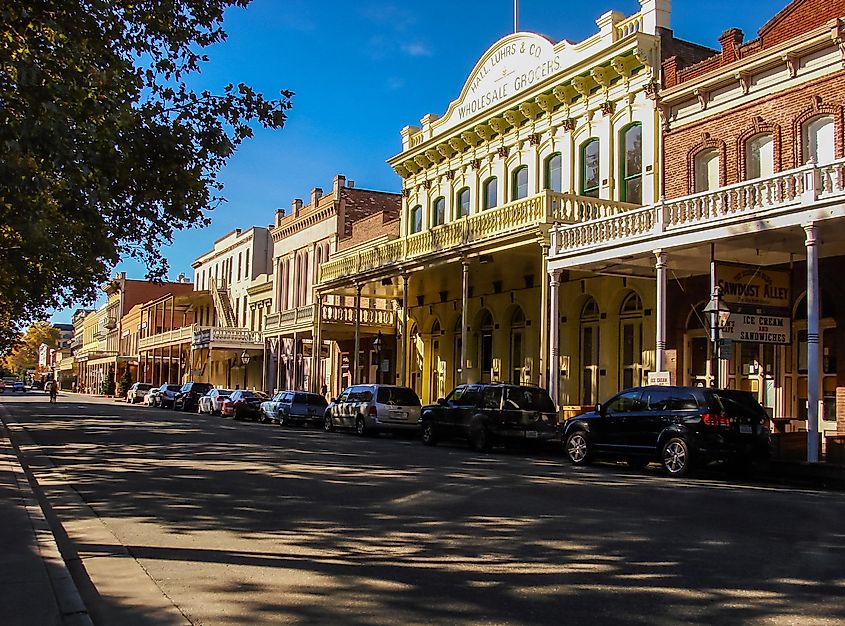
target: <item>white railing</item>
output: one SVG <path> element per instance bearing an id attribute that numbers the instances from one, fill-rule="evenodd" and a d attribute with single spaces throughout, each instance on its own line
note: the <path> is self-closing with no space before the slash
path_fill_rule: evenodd
<path id="1" fill-rule="evenodd" d="M 406 238 L 394 240 L 320 265 L 320 282 L 325 283 L 346 277 L 395 265 L 404 261 L 432 256 L 464 249 L 467 245 L 512 237 L 536 229 L 540 224 L 572 223 L 625 213 L 639 207 L 637 205 L 596 198 L 547 191 L 438 226 L 422 232 L 410 235 Z"/>
<path id="2" fill-rule="evenodd" d="M 323 304 L 321 314 L 323 323 L 334 323 L 355 324 L 355 307 Z M 393 326 L 395 319 L 395 311 L 384 309 L 360 308 L 360 323 L 366 325 Z"/>
<path id="3" fill-rule="evenodd" d="M 193 326 L 187 326 L 140 338 L 139 341 L 139 349 L 150 349 L 158 347 L 192 342 L 193 336 Z"/>
<path id="4" fill-rule="evenodd" d="M 804 209 L 814 202 L 845 197 L 845 158 L 828 164 L 818 165 L 812 164 L 759 179 L 748 181 L 592 220 L 565 225 L 559 225 L 552 229 L 550 259 L 584 253 L 588 249 L 614 248 L 625 242 L 641 240 L 650 236 L 657 238 L 687 229 L 727 223 L 752 216 L 797 208 Z"/>
<path id="5" fill-rule="evenodd" d="M 139 339 L 139 350 L 145 350 L 172 345 L 177 345 L 187 343 L 212 345 L 216 343 L 233 344 L 246 346 L 261 343 L 260 334 L 245 328 L 213 327 L 195 325 L 187 326 L 145 337 Z"/>

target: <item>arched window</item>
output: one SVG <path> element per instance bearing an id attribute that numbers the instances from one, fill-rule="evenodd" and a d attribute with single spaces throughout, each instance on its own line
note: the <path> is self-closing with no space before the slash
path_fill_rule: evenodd
<path id="1" fill-rule="evenodd" d="M 422 206 L 418 205 L 411 209 L 410 214 L 410 224 L 409 222 L 410 229 L 410 233 L 416 233 L 421 232 L 422 228 Z"/>
<path id="2" fill-rule="evenodd" d="M 483 185 L 483 209 L 486 210 L 491 209 L 496 207 L 498 203 L 497 194 L 497 177 L 491 177 L 486 180 Z"/>
<path id="3" fill-rule="evenodd" d="M 762 133 L 754 136 L 747 140 L 746 145 L 745 165 L 746 173 L 746 180 L 751 180 L 763 177 L 771 176 L 774 172 L 774 144 L 772 134 L 766 133 Z"/>
<path id="4" fill-rule="evenodd" d="M 511 200 L 518 200 L 528 196 L 528 166 L 523 165 L 513 171 L 511 180 L 512 184 Z"/>
<path id="5" fill-rule="evenodd" d="M 525 358 L 524 341 L 525 316 L 521 307 L 517 307 L 511 318 L 510 362 L 512 375 L 510 380 L 514 384 L 522 384 L 522 369 L 524 365 Z"/>
<path id="6" fill-rule="evenodd" d="M 695 189 L 695 193 L 708 191 L 716 189 L 720 186 L 720 172 L 719 151 L 716 149 L 706 149 L 695 156 L 694 163 Z"/>
<path id="7" fill-rule="evenodd" d="M 599 197 L 600 179 L 600 142 L 598 138 L 591 138 L 582 144 L 580 152 L 581 154 L 581 163 L 580 167 L 581 179 L 581 195 L 586 196 L 595 197 Z"/>
<path id="8" fill-rule="evenodd" d="M 624 389 L 641 385 L 643 381 L 642 346 L 643 304 L 638 294 L 632 292 L 627 295 L 620 308 L 619 358 L 620 388 Z"/>
<path id="9" fill-rule="evenodd" d="M 445 198 L 441 196 L 434 200 L 432 204 L 431 225 L 434 226 L 438 226 L 445 223 Z"/>
<path id="10" fill-rule="evenodd" d="M 638 123 L 634 123 L 621 132 L 620 153 L 620 167 L 621 200 L 629 203 L 642 204 L 642 126 Z"/>
<path id="11" fill-rule="evenodd" d="M 551 155 L 545 160 L 544 169 L 544 188 L 553 191 L 558 192 L 562 192 L 562 158 L 560 152 Z"/>
<path id="12" fill-rule="evenodd" d="M 599 364 L 599 330 L 600 311 L 595 299 L 590 297 L 582 308 L 580 319 L 581 402 L 582 405 L 591 405 L 598 402 Z"/>
<path id="13" fill-rule="evenodd" d="M 833 118 L 829 116 L 821 116 L 813 119 L 804 124 L 802 131 L 802 155 L 804 164 L 812 158 L 817 163 L 829 163 L 835 160 L 835 127 Z"/>
<path id="14" fill-rule="evenodd" d="M 469 187 L 464 187 L 457 192 L 456 199 L 456 218 L 459 218 L 468 216 L 470 212 L 470 191 Z"/>

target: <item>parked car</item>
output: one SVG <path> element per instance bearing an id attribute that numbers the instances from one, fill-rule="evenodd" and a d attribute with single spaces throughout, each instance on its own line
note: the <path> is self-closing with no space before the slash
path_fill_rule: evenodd
<path id="1" fill-rule="evenodd" d="M 324 429 L 331 432 L 335 427 L 353 428 L 359 436 L 383 430 L 415 430 L 419 428 L 419 422 L 421 403 L 415 391 L 407 387 L 387 385 L 368 384 L 352 386 L 346 389 L 328 405 L 324 413 Z"/>
<path id="2" fill-rule="evenodd" d="M 283 425 L 289 422 L 319 422 L 323 420 L 328 403 L 322 395 L 311 393 L 295 391 L 280 391 L 275 394 L 272 399 L 261 403 L 260 409 L 265 419 Z"/>
<path id="3" fill-rule="evenodd" d="M 260 407 L 261 402 L 268 400 L 270 398 L 266 394 L 260 391 L 242 390 L 235 390 L 224 403 L 225 415 L 230 415 L 236 420 L 248 419 L 259 420 L 261 416 Z"/>
<path id="4" fill-rule="evenodd" d="M 18 392 L 25 393 L 26 389 L 25 385 L 23 381 L 18 380 L 13 383 L 11 390 L 13 392 Z"/>
<path id="5" fill-rule="evenodd" d="M 180 391 L 181 387 L 180 385 L 169 384 L 165 383 L 158 388 L 158 392 L 154 399 L 154 406 L 162 408 L 173 408 L 176 394 Z"/>
<path id="6" fill-rule="evenodd" d="M 636 467 L 657 460 L 671 476 L 686 475 L 696 464 L 718 460 L 729 461 L 739 466 L 747 465 L 756 458 L 767 456 L 769 451 L 769 431 L 766 425 L 768 415 L 751 393 L 737 390 L 658 386 L 628 389 L 614 396 L 590 412 L 573 418 L 566 423 L 563 438 L 566 454 L 574 465 L 585 465 L 597 457 L 623 458 Z"/>
<path id="7" fill-rule="evenodd" d="M 145 398 L 149 391 L 153 388 L 152 384 L 136 382 L 138 383 L 133 383 L 127 391 L 126 402 L 133 404 L 145 401 Z"/>
<path id="8" fill-rule="evenodd" d="M 192 410 L 198 407 L 198 400 L 214 387 L 210 383 L 200 382 L 190 382 L 184 383 L 174 399 L 174 409 L 183 411 Z"/>
<path id="9" fill-rule="evenodd" d="M 444 399 L 439 399 L 437 404 L 427 406 L 422 409 L 420 422 L 422 441 L 428 445 L 435 445 L 439 440 L 453 438 L 466 439 L 475 450 L 487 452 L 495 443 L 505 443 L 517 440 L 544 442 L 556 441 L 559 435 L 556 409 L 546 390 L 539 387 L 496 383 L 459 385 Z"/>
<path id="10" fill-rule="evenodd" d="M 153 407 L 157 406 L 158 398 L 159 393 L 160 395 L 160 387 L 152 387 L 147 393 L 144 397 L 143 401 L 145 405 Z"/>
<path id="11" fill-rule="evenodd" d="M 197 413 L 215 414 L 220 416 L 223 401 L 231 396 L 232 390 L 213 388 L 203 396 L 199 398 L 197 408 Z"/>

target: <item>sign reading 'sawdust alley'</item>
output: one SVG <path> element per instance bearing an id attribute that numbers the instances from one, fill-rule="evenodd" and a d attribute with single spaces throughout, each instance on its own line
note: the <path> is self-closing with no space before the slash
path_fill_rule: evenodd
<path id="1" fill-rule="evenodd" d="M 758 267 L 717 263 L 716 272 L 717 283 L 720 288 L 720 298 L 726 303 L 742 305 L 754 305 L 782 309 L 791 308 L 790 279 L 789 272 L 763 269 Z"/>

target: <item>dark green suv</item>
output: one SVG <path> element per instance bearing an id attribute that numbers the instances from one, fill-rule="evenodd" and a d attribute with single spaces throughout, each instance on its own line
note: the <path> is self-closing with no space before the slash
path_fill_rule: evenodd
<path id="1" fill-rule="evenodd" d="M 479 451 L 489 450 L 494 444 L 506 444 L 512 441 L 554 441 L 557 437 L 557 414 L 553 403 L 546 390 L 539 387 L 496 383 L 498 384 L 470 384 L 457 386 L 445 399 L 440 399 L 436 404 L 423 407 L 420 420 L 422 440 L 426 445 L 433 445 L 441 439 L 455 438 L 467 440 L 473 448 Z"/>

